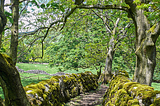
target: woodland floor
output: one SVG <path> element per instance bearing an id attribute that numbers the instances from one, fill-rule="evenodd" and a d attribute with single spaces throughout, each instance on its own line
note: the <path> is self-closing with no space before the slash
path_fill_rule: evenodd
<path id="1" fill-rule="evenodd" d="M 108 89 L 108 86 L 101 84 L 99 88 L 96 90 L 91 91 L 84 94 L 80 94 L 80 95 L 74 98 L 72 98 L 68 103 L 67 102 L 65 106 L 101 106 L 102 100 L 103 100 L 103 96 L 105 93 L 106 89 Z"/>

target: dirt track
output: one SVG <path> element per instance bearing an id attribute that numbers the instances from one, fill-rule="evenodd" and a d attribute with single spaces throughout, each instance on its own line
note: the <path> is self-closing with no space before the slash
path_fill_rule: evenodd
<path id="1" fill-rule="evenodd" d="M 103 97 L 103 96 L 105 93 L 106 89 L 107 89 L 109 88 L 105 85 L 100 85 L 100 86 L 97 90 L 89 92 L 90 93 L 80 94 L 80 96 L 78 96 L 72 99 L 67 103 L 66 104 L 65 106 L 101 106 L 102 101 Z"/>

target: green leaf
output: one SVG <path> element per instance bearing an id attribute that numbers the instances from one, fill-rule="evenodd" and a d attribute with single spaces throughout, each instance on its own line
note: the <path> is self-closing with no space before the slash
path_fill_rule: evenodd
<path id="1" fill-rule="evenodd" d="M 7 17 L 12 16 L 12 13 L 10 13 L 6 11 L 4 13 Z"/>
<path id="2" fill-rule="evenodd" d="M 49 7 L 51 4 L 49 3 L 45 6 Z"/>
<path id="3" fill-rule="evenodd" d="M 41 6 L 41 8 L 45 8 L 45 4 L 41 4 L 40 8 Z"/>
<path id="4" fill-rule="evenodd" d="M 65 12 L 65 10 L 61 5 L 60 10 L 63 12 Z"/>
<path id="5" fill-rule="evenodd" d="M 13 19 L 11 17 L 7 17 L 11 23 L 13 23 Z"/>
<path id="6" fill-rule="evenodd" d="M 52 3 L 51 5 L 54 9 L 54 7 L 58 8 L 59 7 L 58 3 Z"/>
<path id="7" fill-rule="evenodd" d="M 5 52 L 7 51 L 3 48 L 1 48 L 0 52 Z"/>

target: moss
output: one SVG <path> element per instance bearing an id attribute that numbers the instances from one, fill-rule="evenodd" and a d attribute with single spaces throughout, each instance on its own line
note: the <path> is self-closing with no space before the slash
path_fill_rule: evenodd
<path id="1" fill-rule="evenodd" d="M 129 100 L 127 104 L 129 106 L 139 106 L 139 102 L 138 99 L 132 99 L 134 100 Z"/>
<path id="2" fill-rule="evenodd" d="M 154 91 L 154 89 L 152 87 L 145 85 L 134 82 L 132 82 L 128 79 L 128 75 L 124 72 L 120 71 L 122 72 L 118 73 L 114 76 L 113 77 L 111 82 L 110 83 L 109 89 L 107 90 L 104 96 L 103 105 L 109 106 L 113 104 L 116 106 L 139 106 L 139 104 L 142 104 L 146 106 L 152 105 L 150 106 L 158 106 L 156 105 L 160 104 L 160 91 Z M 139 101 L 142 100 L 141 102 Z"/>
<path id="3" fill-rule="evenodd" d="M 150 32 L 154 33 L 155 32 L 156 24 L 154 24 L 147 32 L 149 33 Z"/>
<path id="4" fill-rule="evenodd" d="M 157 98 L 157 100 L 156 98 L 151 106 L 159 106 L 160 104 L 160 98 Z"/>
<path id="5" fill-rule="evenodd" d="M 7 64 L 8 67 L 14 67 L 11 57 L 5 54 L 1 54 Z"/>
<path id="6" fill-rule="evenodd" d="M 91 89 L 96 89 L 98 86 L 97 77 L 90 72 L 86 72 L 84 73 L 63 75 L 61 76 L 54 76 L 48 80 L 43 81 L 38 83 L 39 84 L 31 84 L 25 87 L 24 88 L 26 92 L 30 102 L 33 104 L 31 105 L 37 105 L 50 106 L 54 105 L 57 106 L 61 106 L 61 105 L 72 97 L 74 97 L 86 91 L 93 90 Z"/>

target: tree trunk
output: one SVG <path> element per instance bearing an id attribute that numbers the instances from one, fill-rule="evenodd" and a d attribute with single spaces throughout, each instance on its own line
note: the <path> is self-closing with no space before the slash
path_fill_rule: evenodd
<path id="1" fill-rule="evenodd" d="M 1 0 L 0 3 L 0 8 L 3 13 L 4 11 L 4 0 Z M 0 48 L 1 50 L 2 38 L 2 32 L 0 35 Z"/>
<path id="2" fill-rule="evenodd" d="M 6 106 L 30 106 L 30 104 L 26 96 L 26 94 L 21 83 L 19 74 L 12 61 L 11 58 L 5 55 L 2 55 L 0 52 L 0 80 L 1 84 L 3 84 L 2 86 L 4 93 L 6 101 L 6 103 L 5 101 Z M 0 33 L 1 35 L 3 31 L 6 24 L 7 20 L 3 12 L 4 4 L 4 0 L 0 0 L 0 7 L 1 5 L 0 10 Z"/>
<path id="3" fill-rule="evenodd" d="M 109 42 L 109 47 L 107 55 L 105 67 L 104 74 L 104 83 L 106 83 L 108 79 L 111 79 L 112 75 L 112 63 L 115 51 L 115 46 L 116 48 L 117 43 L 115 43 L 115 36 L 117 32 L 116 29 L 118 26 L 118 24 L 120 20 L 120 18 L 117 18 L 117 19 L 114 25 L 114 29 L 110 32 L 113 32 L 111 34 L 111 38 Z M 106 27 L 107 29 L 107 26 Z M 108 77 L 110 78 L 107 78 Z"/>
<path id="4" fill-rule="evenodd" d="M 2 38 L 2 34 L 0 34 L 0 48 L 1 50 Z"/>
<path id="5" fill-rule="evenodd" d="M 5 14 L 3 13 L 4 7 L 4 0 L 0 0 L 0 33 L 1 35 L 3 31 L 7 21 Z"/>
<path id="6" fill-rule="evenodd" d="M 146 17 L 144 14 L 144 10 L 140 9 L 141 10 L 137 10 L 137 17 L 135 18 L 137 23 L 136 22 L 137 26 L 136 33 L 137 31 L 136 42 L 136 64 L 134 76 L 134 81 L 139 82 L 142 84 L 144 84 L 151 85 L 154 71 L 156 64 L 156 48 L 155 44 L 158 37 L 158 34 L 156 34 L 156 35 L 149 31 L 150 28 L 154 33 L 155 29 L 152 29 L 152 28 L 156 26 L 153 26 L 151 29 Z"/>
<path id="7" fill-rule="evenodd" d="M 104 83 L 107 83 L 107 79 L 111 79 L 112 75 L 112 65 L 113 57 L 115 52 L 114 48 L 115 50 L 114 36 L 112 36 L 111 40 L 110 38 L 109 46 L 110 44 L 109 48 L 106 59 L 106 61 L 104 73 Z M 106 77 L 110 77 L 111 78 L 106 78 Z M 108 75 L 110 76 L 105 76 Z"/>
<path id="8" fill-rule="evenodd" d="M 144 84 L 151 85 L 154 71 L 156 64 L 156 48 L 155 44 L 158 37 L 160 33 L 160 27 L 159 29 L 160 24 L 158 23 L 152 27 L 150 27 L 149 21 L 148 21 L 146 16 L 144 14 L 144 9 L 137 9 L 135 4 L 134 4 L 132 0 L 127 1 L 127 2 L 126 3 L 130 5 L 131 10 L 129 15 L 130 15 L 134 22 L 136 30 L 136 53 L 135 51 L 136 57 L 136 64 L 134 76 L 134 81 L 138 82 L 142 84 Z"/>
<path id="9" fill-rule="evenodd" d="M 6 85 L 2 78 L 0 76 L 0 80 L 1 86 L 2 87 L 5 99 L 5 105 L 8 106 L 9 106 L 9 98 L 8 98 Z"/>
<path id="10" fill-rule="evenodd" d="M 18 72 L 13 63 L 10 57 L 6 55 L 0 54 L 0 67 L 1 65 L 0 72 L 0 76 L 3 81 L 2 83 L 5 83 L 4 88 L 3 86 L 3 90 L 5 95 L 6 102 L 5 100 L 5 105 L 8 106 L 30 106 L 30 104 L 26 96 L 26 94 L 21 83 L 20 77 Z"/>
<path id="11" fill-rule="evenodd" d="M 11 39 L 10 52 L 10 56 L 12 59 L 15 66 L 16 64 L 17 59 L 17 55 L 18 41 L 18 26 L 19 12 L 19 0 L 11 0 L 12 5 L 13 3 L 12 8 L 12 12 L 13 16 L 12 14 L 13 21 L 11 31 Z"/>

